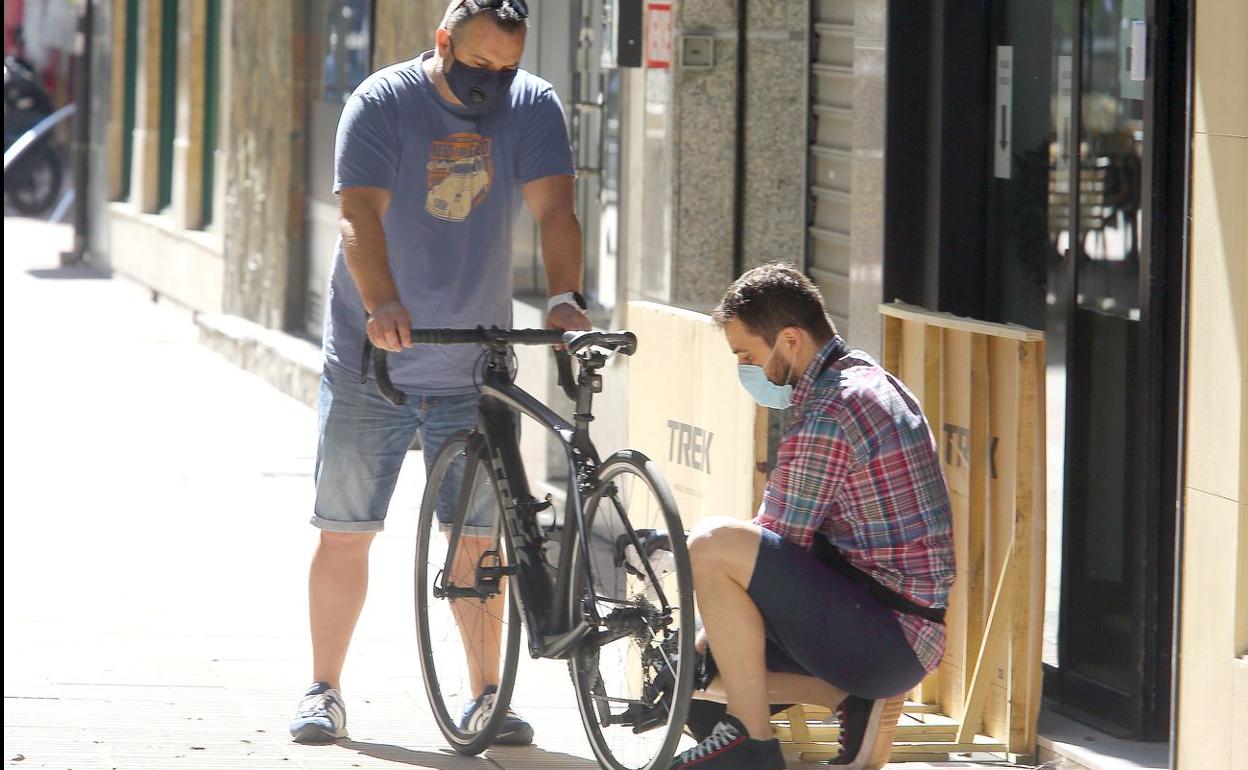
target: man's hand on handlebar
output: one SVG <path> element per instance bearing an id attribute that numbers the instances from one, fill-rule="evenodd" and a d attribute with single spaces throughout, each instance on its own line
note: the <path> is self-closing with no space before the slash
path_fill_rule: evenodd
<path id="1" fill-rule="evenodd" d="M 547 321 L 547 328 L 568 331 L 588 331 L 593 329 L 592 324 L 586 315 L 573 305 L 565 303 L 557 306 L 550 311 Z"/>
<path id="2" fill-rule="evenodd" d="M 410 335 L 412 323 L 410 312 L 397 300 L 391 300 L 378 304 L 368 315 L 366 329 L 369 340 L 378 348 L 391 352 L 397 352 L 412 346 Z"/>

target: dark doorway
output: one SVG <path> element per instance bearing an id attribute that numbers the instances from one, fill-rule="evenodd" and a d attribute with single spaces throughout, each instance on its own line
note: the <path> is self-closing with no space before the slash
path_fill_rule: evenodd
<path id="1" fill-rule="evenodd" d="M 1043 329 L 1047 340 L 1049 584 L 1045 646 L 1045 696 L 1056 709 L 1117 736 L 1162 741 L 1169 735 L 1175 503 L 1177 491 L 1178 334 L 1181 327 L 1184 123 L 1187 38 L 1185 3 L 1168 0 L 988 0 L 979 2 L 890 2 L 888 134 L 886 184 L 886 286 L 890 295 L 940 310 Z"/>

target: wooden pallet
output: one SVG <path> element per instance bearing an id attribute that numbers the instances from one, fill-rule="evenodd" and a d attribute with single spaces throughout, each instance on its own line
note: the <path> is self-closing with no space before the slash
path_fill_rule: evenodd
<path id="1" fill-rule="evenodd" d="M 947 612 L 948 643 L 941 667 L 912 691 L 898 727 L 893 759 L 909 761 L 947 759 L 950 754 L 987 752 L 1020 757 L 1034 756 L 1042 679 L 1041 660 L 1045 575 L 1045 474 L 1044 337 L 1041 332 L 1016 326 L 986 323 L 896 303 L 880 306 L 885 323 L 883 365 L 901 379 L 919 398 L 936 440 L 952 504 L 958 573 Z M 828 710 L 798 705 L 775 724 L 781 740 L 797 746 L 806 760 L 834 756 L 837 727 L 823 724 Z"/>

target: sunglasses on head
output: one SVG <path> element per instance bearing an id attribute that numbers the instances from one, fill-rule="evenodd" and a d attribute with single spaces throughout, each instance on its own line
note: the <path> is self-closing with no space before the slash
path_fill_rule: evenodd
<path id="1" fill-rule="evenodd" d="M 508 6 L 514 10 L 521 18 L 526 19 L 529 17 L 529 10 L 525 0 L 473 0 L 475 6 L 480 9 L 487 10 L 497 10 Z M 460 0 L 460 6 L 463 6 L 468 0 Z"/>

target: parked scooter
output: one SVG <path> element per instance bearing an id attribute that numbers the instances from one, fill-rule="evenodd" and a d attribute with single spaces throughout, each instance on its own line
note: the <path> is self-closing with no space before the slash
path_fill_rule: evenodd
<path id="1" fill-rule="evenodd" d="M 4 170 L 4 192 L 7 202 L 24 215 L 37 215 L 51 208 L 61 190 L 64 172 L 62 156 L 50 132 L 37 139 L 15 162 Z M 4 145 L 6 150 L 24 134 L 53 112 L 51 99 L 33 72 L 18 59 L 6 55 L 4 62 Z"/>

